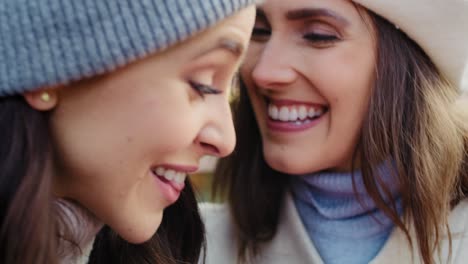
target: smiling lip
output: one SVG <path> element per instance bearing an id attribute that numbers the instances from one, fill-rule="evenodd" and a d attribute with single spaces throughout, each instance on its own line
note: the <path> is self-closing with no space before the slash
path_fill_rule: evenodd
<path id="1" fill-rule="evenodd" d="M 179 183 L 174 181 L 170 181 L 163 177 L 154 173 L 153 170 L 151 170 L 156 182 L 157 187 L 161 194 L 165 197 L 168 202 L 172 204 L 172 203 L 176 202 L 185 186 L 185 182 Z M 179 172 L 183 172 L 187 174 L 192 173 L 198 170 L 198 166 L 187 166 L 179 165 L 163 164 L 159 166 Z"/>
<path id="2" fill-rule="evenodd" d="M 155 178 L 156 184 L 158 190 L 170 204 L 176 202 L 180 195 L 181 191 L 180 189 L 174 187 L 170 182 L 164 180 L 162 177 L 157 176 L 153 178 Z"/>
<path id="3" fill-rule="evenodd" d="M 180 172 L 184 172 L 187 174 L 196 172 L 198 170 L 198 166 L 184 165 L 163 164 L 159 165 L 157 165 L 163 167 L 167 169 L 171 169 Z"/>
<path id="4" fill-rule="evenodd" d="M 275 132 L 301 132 L 309 129 L 314 127 L 322 121 L 324 116 L 328 114 L 328 110 L 324 110 L 327 111 L 320 116 L 316 118 L 312 119 L 308 119 L 299 122 L 295 121 L 287 122 L 276 120 L 269 117 L 267 113 L 265 113 L 267 126 L 270 131 Z M 312 103 L 286 99 L 277 100 L 269 98 L 266 98 L 267 109 L 269 104 L 272 104 L 278 107 L 285 106 L 298 105 L 302 105 L 314 107 L 319 108 L 327 108 L 322 104 Z"/>

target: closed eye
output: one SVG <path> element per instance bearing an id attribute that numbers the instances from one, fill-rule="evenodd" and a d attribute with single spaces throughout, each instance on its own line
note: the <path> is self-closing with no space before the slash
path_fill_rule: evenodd
<path id="1" fill-rule="evenodd" d="M 204 84 L 195 82 L 193 81 L 189 81 L 190 86 L 202 97 L 203 97 L 204 99 L 205 95 L 214 94 L 214 95 L 223 93 L 222 92 L 222 91 L 213 87 L 209 85 Z"/>
<path id="2" fill-rule="evenodd" d="M 252 35 L 259 36 L 271 35 L 270 34 L 270 30 L 269 29 L 256 27 L 256 28 L 253 29 Z"/>
<path id="3" fill-rule="evenodd" d="M 258 27 L 254 27 L 252 32 L 251 39 L 254 40 L 260 40 L 267 39 L 271 34 L 271 30 L 270 30 L 266 28 Z"/>
<path id="4" fill-rule="evenodd" d="M 339 40 L 339 39 L 337 36 L 328 34 L 322 34 L 312 33 L 308 33 L 310 34 L 306 34 L 302 37 L 308 41 L 318 43 L 326 43 L 333 42 Z"/>

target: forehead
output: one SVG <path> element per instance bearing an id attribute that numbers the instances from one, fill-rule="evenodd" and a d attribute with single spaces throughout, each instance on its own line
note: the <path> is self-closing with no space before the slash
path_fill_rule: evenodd
<path id="1" fill-rule="evenodd" d="M 298 14 L 297 10 L 312 10 L 314 15 L 332 16 L 342 19 L 340 18 L 356 19 L 360 17 L 358 10 L 358 5 L 351 1 L 345 0 L 292 0 L 288 1 L 274 0 L 269 0 L 260 5 L 259 6 L 260 15 L 264 13 L 269 16 L 286 19 L 291 18 L 297 18 L 297 15 L 291 15 L 292 12 Z"/>

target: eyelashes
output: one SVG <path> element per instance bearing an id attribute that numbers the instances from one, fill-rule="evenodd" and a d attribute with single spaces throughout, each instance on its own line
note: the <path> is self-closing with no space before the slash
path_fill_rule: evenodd
<path id="1" fill-rule="evenodd" d="M 268 40 L 269 36 L 271 35 L 271 31 L 269 29 L 260 27 L 254 27 L 252 31 L 251 40 L 254 41 L 262 42 Z"/>
<path id="2" fill-rule="evenodd" d="M 309 33 L 307 33 L 302 36 L 303 40 L 304 39 L 308 42 L 319 45 L 322 44 L 330 44 L 334 42 L 341 40 L 338 36 L 331 34 Z M 253 29 L 252 34 L 252 40 L 263 41 L 261 40 L 266 40 L 271 34 L 271 30 L 264 28 L 258 27 Z"/>
<path id="3" fill-rule="evenodd" d="M 310 42 L 316 43 L 320 43 L 324 44 L 334 42 L 339 40 L 339 38 L 337 36 L 329 34 L 322 34 L 312 33 L 308 33 L 304 35 L 303 38 Z"/>
<path id="4" fill-rule="evenodd" d="M 256 27 L 258 28 L 253 28 L 252 35 L 253 36 L 266 36 L 270 35 L 271 31 L 265 28 L 260 28 Z"/>
<path id="5" fill-rule="evenodd" d="M 222 92 L 222 91 L 213 87 L 209 85 L 204 84 L 193 81 L 189 81 L 190 86 L 203 98 L 206 96 L 204 95 L 214 95 L 221 94 Z"/>

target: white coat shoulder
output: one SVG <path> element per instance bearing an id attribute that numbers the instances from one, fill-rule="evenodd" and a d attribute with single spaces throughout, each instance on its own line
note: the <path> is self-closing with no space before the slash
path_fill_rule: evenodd
<path id="1" fill-rule="evenodd" d="M 200 210 L 202 218 L 205 224 L 207 243 L 206 264 L 212 264 L 219 263 L 232 264 L 237 263 L 237 248 L 235 230 L 233 220 L 229 210 L 226 204 L 202 203 L 200 205 Z"/>

